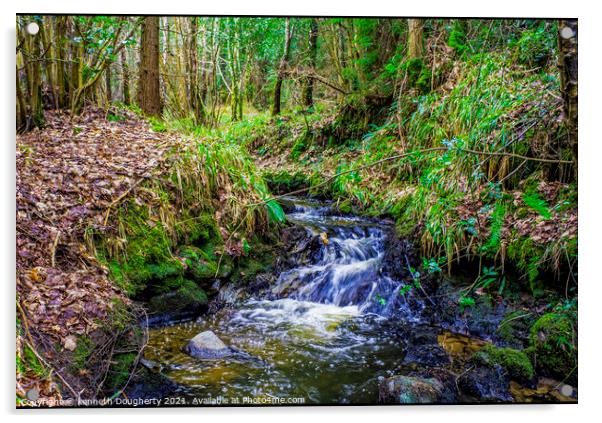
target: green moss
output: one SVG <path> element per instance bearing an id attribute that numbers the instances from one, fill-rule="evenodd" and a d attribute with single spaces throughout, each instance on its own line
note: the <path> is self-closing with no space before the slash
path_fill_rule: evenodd
<path id="1" fill-rule="evenodd" d="M 135 359 L 136 361 L 137 353 L 130 353 L 118 354 L 112 357 L 112 363 L 109 369 L 104 386 L 109 395 L 123 388 L 127 382 L 130 376 Z"/>
<path id="2" fill-rule="evenodd" d="M 46 377 L 48 374 L 48 372 L 39 360 L 33 351 L 29 346 L 25 345 L 23 349 L 23 359 L 21 360 L 17 356 L 17 370 L 24 374 L 28 370 L 32 371 L 36 376 L 41 377 Z"/>
<path id="3" fill-rule="evenodd" d="M 477 353 L 476 359 L 488 365 L 499 365 L 506 370 L 506 371 L 511 378 L 517 380 L 531 380 L 534 375 L 534 370 L 528 356 L 525 352 L 511 348 L 499 348 L 492 345 L 488 345 Z"/>
<path id="4" fill-rule="evenodd" d="M 263 273 L 270 270 L 275 261 L 274 244 L 272 244 L 274 241 L 265 240 L 258 237 L 253 237 L 250 243 L 252 247 L 249 255 L 241 257 L 235 264 L 230 280 L 236 283 L 246 283 L 255 279 L 258 274 Z"/>
<path id="5" fill-rule="evenodd" d="M 220 231 L 213 215 L 209 213 L 202 213 L 198 216 L 192 217 L 188 216 L 188 213 L 184 213 L 182 219 L 176 227 L 178 237 L 187 243 L 198 245 L 202 245 L 206 243 L 222 243 L 222 239 Z"/>
<path id="6" fill-rule="evenodd" d="M 91 354 L 95 347 L 95 345 L 91 338 L 84 336 L 80 336 L 77 340 L 76 347 L 73 352 L 73 356 L 72 365 L 75 369 L 84 369 L 86 365 L 86 361 Z"/>
<path id="7" fill-rule="evenodd" d="M 107 320 L 111 326 L 107 328 L 109 332 L 124 331 L 132 322 L 132 316 L 128 311 L 128 307 L 122 300 L 118 299 L 114 299 L 111 304 L 111 306 Z"/>
<path id="8" fill-rule="evenodd" d="M 338 203 L 338 209 L 341 213 L 348 214 L 352 213 L 353 211 L 353 205 L 351 200 L 350 199 L 346 199 Z"/>
<path id="9" fill-rule="evenodd" d="M 154 222 L 149 215 L 148 209 L 130 202 L 120 212 L 118 218 L 126 233 L 125 253 L 123 257 L 115 257 L 107 263 L 112 277 L 130 296 L 136 296 L 152 285 L 155 292 L 163 292 L 174 287 L 179 288 L 178 282 L 185 274 L 185 267 L 172 253 L 172 246 L 174 242 L 168 234 L 166 228 L 159 222 Z M 187 263 L 191 269 L 192 277 L 199 279 L 209 278 L 215 274 L 215 258 L 212 253 L 215 247 L 223 242 L 217 224 L 213 215 L 208 213 L 202 213 L 194 218 L 184 218 L 176 228 L 176 234 L 178 238 L 202 247 L 202 249 L 197 247 L 197 252 L 190 254 L 194 245 L 188 246 L 183 257 L 187 258 Z M 164 289 L 155 289 L 164 281 Z"/>
<path id="10" fill-rule="evenodd" d="M 560 313 L 547 313 L 540 317 L 532 326 L 530 332 L 530 350 L 537 368 L 557 377 L 564 378 L 570 376 L 577 365 L 577 348 L 575 344 L 576 335 L 574 329 L 574 324 L 571 317 L 566 314 Z"/>
<path id="11" fill-rule="evenodd" d="M 528 335 L 530 327 L 533 323 L 533 319 L 531 313 L 527 313 L 521 310 L 517 310 L 506 314 L 504 318 L 496 330 L 496 334 L 502 341 L 508 345 L 517 346 L 519 345 L 524 346 L 525 342 L 528 341 Z"/>
<path id="12" fill-rule="evenodd" d="M 305 174 L 299 172 L 291 173 L 284 171 L 279 172 L 266 172 L 263 176 L 270 190 L 275 193 L 282 194 L 290 192 L 307 187 L 309 183 L 308 179 Z"/>
<path id="13" fill-rule="evenodd" d="M 188 310 L 197 309 L 202 306 L 207 304 L 208 299 L 205 291 L 198 286 L 195 282 L 184 278 L 180 278 L 170 282 L 168 287 L 161 285 L 163 292 L 155 292 L 157 295 L 151 298 L 149 302 L 149 309 L 153 312 L 159 313 L 170 312 L 176 312 L 184 310 Z"/>

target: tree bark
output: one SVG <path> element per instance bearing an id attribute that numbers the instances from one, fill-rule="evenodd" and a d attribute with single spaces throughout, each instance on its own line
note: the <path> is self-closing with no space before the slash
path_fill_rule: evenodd
<path id="1" fill-rule="evenodd" d="M 123 103 L 126 105 L 130 105 L 131 101 L 130 86 L 130 81 L 129 68 L 127 63 L 127 59 L 125 49 L 122 49 L 120 53 L 121 64 L 122 78 L 122 83 Z"/>
<path id="2" fill-rule="evenodd" d="M 17 133 L 21 133 L 27 131 L 27 116 L 25 102 L 21 86 L 21 82 L 19 78 L 19 71 L 17 66 L 16 77 L 16 114 L 16 127 Z"/>
<path id="3" fill-rule="evenodd" d="M 309 51 L 309 62 L 310 72 L 316 73 L 318 40 L 318 22 L 316 18 L 313 18 L 311 22 L 308 45 Z M 314 103 L 313 99 L 314 81 L 314 77 L 309 76 L 305 80 L 303 92 L 303 98 L 304 106 L 309 109 L 313 107 Z"/>
<path id="4" fill-rule="evenodd" d="M 29 105 L 28 110 L 32 124 L 31 127 L 36 127 L 40 128 L 44 126 L 44 118 L 42 97 L 42 93 L 40 57 L 41 53 L 40 44 L 40 39 L 38 35 L 26 35 L 25 39 L 28 46 L 29 55 L 32 59 L 26 59 L 28 80 L 29 84 L 28 89 L 28 95 Z"/>
<path id="5" fill-rule="evenodd" d="M 198 17 L 192 17 L 191 20 L 188 51 L 189 49 L 189 86 L 190 104 L 196 126 L 204 122 L 204 110 L 199 88 L 198 67 L 198 45 L 197 41 L 198 35 Z"/>
<path id="6" fill-rule="evenodd" d="M 138 93 L 137 103 L 145 114 L 155 116 L 160 115 L 162 109 L 160 92 L 159 55 L 159 18 L 156 16 L 146 16 L 142 24 L 142 29 L 140 59 L 140 69 Z"/>
<path id="7" fill-rule="evenodd" d="M 58 104 L 59 108 L 64 108 L 68 106 L 67 84 L 65 68 L 64 62 L 66 58 L 65 50 L 64 46 L 66 42 L 67 26 L 67 22 L 68 16 L 56 16 L 56 52 L 57 60 L 55 64 L 56 70 L 56 78 L 58 86 L 57 88 L 58 96 Z"/>
<path id="8" fill-rule="evenodd" d="M 107 106 L 110 106 L 110 104 L 112 100 L 112 93 L 111 80 L 112 78 L 111 63 L 108 63 L 105 72 L 105 76 L 106 94 Z"/>
<path id="9" fill-rule="evenodd" d="M 423 57 L 423 24 L 421 19 L 408 19 L 408 59 L 417 59 Z"/>
<path id="10" fill-rule="evenodd" d="M 285 23 L 285 37 L 284 48 L 282 56 L 279 65 L 277 78 L 274 91 L 273 103 L 272 112 L 272 116 L 280 115 L 281 107 L 281 93 L 283 80 L 285 71 L 287 66 L 290 49 L 291 31 L 290 18 L 286 18 Z"/>
<path id="11" fill-rule="evenodd" d="M 558 37 L 559 55 L 558 64 L 560 76 L 560 89 L 563 100 L 564 116 L 567 127 L 568 136 L 574 162 L 574 177 L 576 182 L 578 178 L 578 26 L 576 20 L 560 20 L 558 23 L 558 29 L 559 33 Z"/>

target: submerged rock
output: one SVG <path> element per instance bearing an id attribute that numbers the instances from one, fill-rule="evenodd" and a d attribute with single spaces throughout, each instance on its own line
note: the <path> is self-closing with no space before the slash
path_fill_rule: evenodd
<path id="1" fill-rule="evenodd" d="M 385 403 L 416 404 L 439 403 L 444 390 L 443 384 L 436 379 L 406 376 L 399 375 L 381 380 L 379 387 L 379 401 Z"/>
<path id="2" fill-rule="evenodd" d="M 189 342 L 184 349 L 184 351 L 193 357 L 201 359 L 217 359 L 227 357 L 233 354 L 233 351 L 216 335 L 211 331 L 205 331 L 198 334 L 193 338 Z"/>
<path id="3" fill-rule="evenodd" d="M 128 385 L 125 391 L 128 398 L 133 399 L 159 399 L 164 398 L 176 391 L 178 387 L 178 385 L 164 375 L 156 371 L 149 370 L 148 368 L 140 367 Z"/>
<path id="4" fill-rule="evenodd" d="M 421 366 L 438 367 L 447 365 L 451 363 L 449 356 L 445 350 L 440 345 L 423 345 L 414 347 L 410 346 L 404 359 L 404 363 L 413 363 Z"/>

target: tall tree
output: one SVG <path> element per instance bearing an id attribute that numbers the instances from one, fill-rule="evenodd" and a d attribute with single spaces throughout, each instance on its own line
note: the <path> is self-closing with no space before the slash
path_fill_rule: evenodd
<path id="1" fill-rule="evenodd" d="M 138 94 L 137 102 L 142 111 L 149 115 L 160 115 L 162 109 L 160 88 L 159 57 L 159 17 L 155 16 L 146 16 L 142 23 L 142 29 L 140 53 L 140 68 Z"/>
<path id="2" fill-rule="evenodd" d="M 576 20 L 560 20 L 558 23 L 558 40 L 559 60 L 558 64 L 560 72 L 560 87 L 563 100 L 564 111 L 564 115 L 567 127 L 570 144 L 574 161 L 574 174 L 575 180 L 577 180 L 578 172 L 577 166 L 578 162 L 578 51 L 577 47 L 578 35 L 578 28 Z"/>
<path id="3" fill-rule="evenodd" d="M 423 23 L 421 19 L 408 19 L 408 59 L 415 59 L 423 57 Z"/>
<path id="4" fill-rule="evenodd" d="M 112 100 L 112 89 L 111 84 L 112 76 L 111 67 L 110 63 L 109 63 L 106 68 L 105 73 L 105 81 L 106 95 L 107 105 L 111 105 L 110 104 Z"/>
<path id="5" fill-rule="evenodd" d="M 308 43 L 309 57 L 309 72 L 315 75 L 317 62 L 318 40 L 318 32 L 319 30 L 317 18 L 312 18 L 310 26 Z M 309 109 L 313 107 L 314 103 L 313 98 L 314 80 L 313 76 L 309 75 L 305 78 L 302 97 L 303 97 L 304 106 Z"/>
<path id="6" fill-rule="evenodd" d="M 288 61 L 290 50 L 290 46 L 292 34 L 290 18 L 286 18 L 285 23 L 284 49 L 279 64 L 277 78 L 274 91 L 272 113 L 273 116 L 280 114 L 281 108 L 281 95 L 282 85 Z"/>
<path id="7" fill-rule="evenodd" d="M 65 47 L 67 40 L 67 29 L 69 16 L 57 16 L 55 21 L 56 27 L 55 33 L 56 41 L 56 59 L 55 64 L 56 80 L 58 85 L 57 89 L 58 97 L 57 102 L 60 109 L 68 106 L 68 98 L 67 89 L 68 85 L 67 76 L 65 69 L 66 53 Z"/>
<path id="8" fill-rule="evenodd" d="M 122 49 L 120 53 L 121 66 L 122 78 L 122 85 L 123 103 L 129 106 L 131 102 L 130 85 L 130 77 L 126 54 L 126 50 Z"/>
<path id="9" fill-rule="evenodd" d="M 25 26 L 23 25 L 20 30 L 21 40 L 20 44 L 24 46 L 24 48 L 27 53 L 24 57 L 27 85 L 27 96 L 28 104 L 26 105 L 27 113 L 26 131 L 35 127 L 42 127 L 44 124 L 42 89 L 41 68 L 40 63 L 41 59 L 40 37 L 36 34 L 29 34 L 25 32 Z"/>
<path id="10" fill-rule="evenodd" d="M 189 53 L 188 70 L 189 73 L 188 78 L 189 87 L 190 105 L 194 120 L 197 125 L 201 124 L 204 120 L 204 107 L 199 84 L 198 57 L 198 45 L 197 41 L 198 37 L 198 17 L 191 17 L 190 28 L 188 52 Z"/>

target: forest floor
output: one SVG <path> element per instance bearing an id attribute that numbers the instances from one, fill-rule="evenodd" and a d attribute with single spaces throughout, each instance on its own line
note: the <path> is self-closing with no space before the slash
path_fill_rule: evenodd
<path id="1" fill-rule="evenodd" d="M 72 119 L 66 114 L 46 113 L 47 127 L 17 137 L 17 191 L 16 195 L 17 257 L 16 268 L 19 318 L 22 325 L 22 342 L 26 342 L 31 350 L 36 342 L 49 355 L 36 358 L 51 361 L 56 359 L 53 346 L 69 351 L 76 350 L 76 337 L 93 332 L 109 314 L 116 301 L 127 302 L 127 296 L 109 277 L 108 269 L 95 258 L 86 246 L 87 232 L 91 228 L 102 230 L 114 224 L 108 217 L 110 211 L 143 181 L 156 177 L 169 167 L 166 152 L 180 140 L 172 134 L 152 132 L 148 123 L 125 111 L 117 121 L 107 121 L 104 111 L 94 110 Z M 22 394 L 40 377 L 29 372 L 17 380 L 18 392 Z M 53 387 L 47 384 L 42 396 L 53 394 Z"/>

